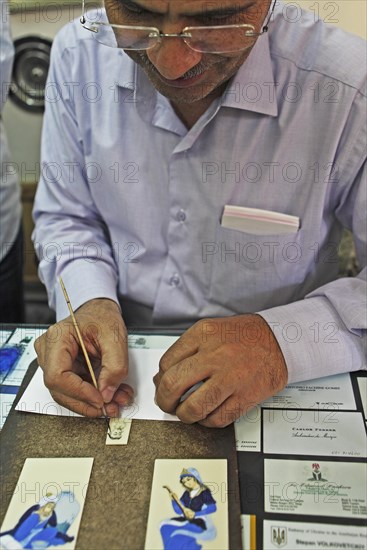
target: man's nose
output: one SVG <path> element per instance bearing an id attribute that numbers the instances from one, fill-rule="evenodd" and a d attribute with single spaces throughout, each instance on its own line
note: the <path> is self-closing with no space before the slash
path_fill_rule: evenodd
<path id="1" fill-rule="evenodd" d="M 184 42 L 183 38 L 177 37 L 163 37 L 158 45 L 147 51 L 148 58 L 163 77 L 170 80 L 178 79 L 195 66 L 201 61 L 203 54 L 193 50 Z M 171 33 L 182 32 L 175 30 L 162 30 L 162 32 Z"/>

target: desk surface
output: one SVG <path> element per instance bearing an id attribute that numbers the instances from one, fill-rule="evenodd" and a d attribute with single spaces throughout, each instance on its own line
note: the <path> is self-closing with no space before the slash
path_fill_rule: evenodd
<path id="1" fill-rule="evenodd" d="M 228 459 L 228 485 L 225 496 L 228 500 L 229 514 L 229 536 L 230 548 L 234 550 L 241 548 L 240 504 L 236 450 L 233 425 L 223 429 L 209 430 L 198 425 L 189 426 L 178 422 L 136 420 L 132 422 L 128 446 L 105 446 L 106 426 L 103 420 L 33 414 L 15 411 L 14 408 L 35 371 L 37 365 L 34 361 L 29 368 L 1 434 L 0 456 L 1 478 L 1 506 L 0 523 L 3 520 L 26 458 L 35 457 L 93 457 L 94 461 L 80 528 L 76 548 L 88 550 L 104 550 L 111 549 L 141 550 L 144 544 L 155 458 L 175 459 L 216 458 Z"/>
<path id="2" fill-rule="evenodd" d="M 319 524 L 366 526 L 366 520 L 357 518 L 318 516 L 316 506 L 314 515 L 265 513 L 264 508 L 264 460 L 279 459 L 294 461 L 342 461 L 350 465 L 365 462 L 365 458 L 320 456 L 314 453 L 308 456 L 292 454 L 292 449 L 284 448 L 284 454 L 270 454 L 262 451 L 237 453 L 239 472 L 237 466 L 233 426 L 222 430 L 208 430 L 198 425 L 186 426 L 180 423 L 143 421 L 133 421 L 129 443 L 126 447 L 105 447 L 105 424 L 99 420 L 87 420 L 79 418 L 53 417 L 12 411 L 1 434 L 2 494 L 1 518 L 5 513 L 24 461 L 28 457 L 77 456 L 93 456 L 95 460 L 92 472 L 91 485 L 95 498 L 86 501 L 76 548 L 95 548 L 101 534 L 101 525 L 108 525 L 108 529 L 103 530 L 104 536 L 99 548 L 114 548 L 117 541 L 121 540 L 121 521 L 111 522 L 111 518 L 121 518 L 121 509 L 130 519 L 124 526 L 124 548 L 131 550 L 143 548 L 154 462 L 154 458 L 227 458 L 229 462 L 230 534 L 231 549 L 241 549 L 239 522 L 239 513 L 256 516 L 256 532 L 257 548 L 263 548 L 263 538 L 264 520 L 282 521 L 285 526 L 293 522 L 301 522 L 315 527 Z M 357 378 L 367 376 L 366 371 L 350 374 L 355 402 L 354 412 L 358 412 L 366 423 L 366 413 L 363 409 Z M 35 366 L 29 370 L 23 383 L 26 387 Z M 355 548 L 367 548 L 367 537 L 362 545 Z M 260 448 L 264 449 L 263 433 L 262 429 Z M 265 419 L 261 409 L 261 427 Z M 240 486 L 240 501 L 238 489 L 238 479 Z"/>

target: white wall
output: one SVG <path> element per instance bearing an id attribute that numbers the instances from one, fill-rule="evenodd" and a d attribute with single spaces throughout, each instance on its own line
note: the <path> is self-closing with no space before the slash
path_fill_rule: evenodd
<path id="1" fill-rule="evenodd" d="M 285 3 L 294 4 L 302 8 L 311 11 L 318 17 L 328 23 L 335 24 L 348 31 L 358 35 L 364 38 L 367 36 L 367 0 L 283 0 Z"/>

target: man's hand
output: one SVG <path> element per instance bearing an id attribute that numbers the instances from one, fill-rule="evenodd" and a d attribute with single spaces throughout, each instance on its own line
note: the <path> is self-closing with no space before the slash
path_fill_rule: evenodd
<path id="1" fill-rule="evenodd" d="M 281 350 L 269 326 L 261 316 L 251 314 L 217 319 L 210 319 L 199 321 L 184 333 L 180 338 L 161 358 L 158 374 L 154 378 L 156 389 L 156 402 L 164 412 L 177 415 L 182 422 L 190 424 L 196 422 L 208 427 L 223 427 L 231 423 L 259 403 L 283 389 L 287 382 L 288 373 Z M 189 388 L 201 381 L 205 382 L 181 403 L 180 398 Z"/>
<path id="2" fill-rule="evenodd" d="M 128 370 L 127 333 L 118 304 L 108 299 L 95 299 L 86 303 L 74 313 L 86 348 L 95 372 L 98 385 L 98 391 L 93 385 L 71 318 L 69 317 L 52 326 L 34 342 L 39 364 L 44 372 L 44 380 L 54 399 L 62 405 L 80 414 L 91 417 L 101 416 L 103 404 L 109 416 L 118 416 L 120 406 L 130 403 L 133 395 L 133 388 L 121 382 L 126 378 Z"/>

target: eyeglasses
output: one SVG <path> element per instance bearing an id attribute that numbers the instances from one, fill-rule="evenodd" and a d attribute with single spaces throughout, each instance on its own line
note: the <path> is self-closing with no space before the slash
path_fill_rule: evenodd
<path id="1" fill-rule="evenodd" d="M 190 49 L 203 53 L 234 53 L 249 49 L 254 43 L 256 38 L 268 30 L 267 23 L 260 32 L 256 32 L 255 27 L 249 24 L 235 24 L 229 25 L 185 27 L 181 33 L 161 33 L 159 29 L 155 27 L 118 25 L 110 23 L 104 10 L 85 11 L 85 0 L 83 0 L 82 14 L 80 20 L 83 27 L 93 33 L 93 37 L 100 43 L 115 48 L 121 48 L 125 50 L 149 50 L 161 43 L 163 38 L 181 38 Z"/>

